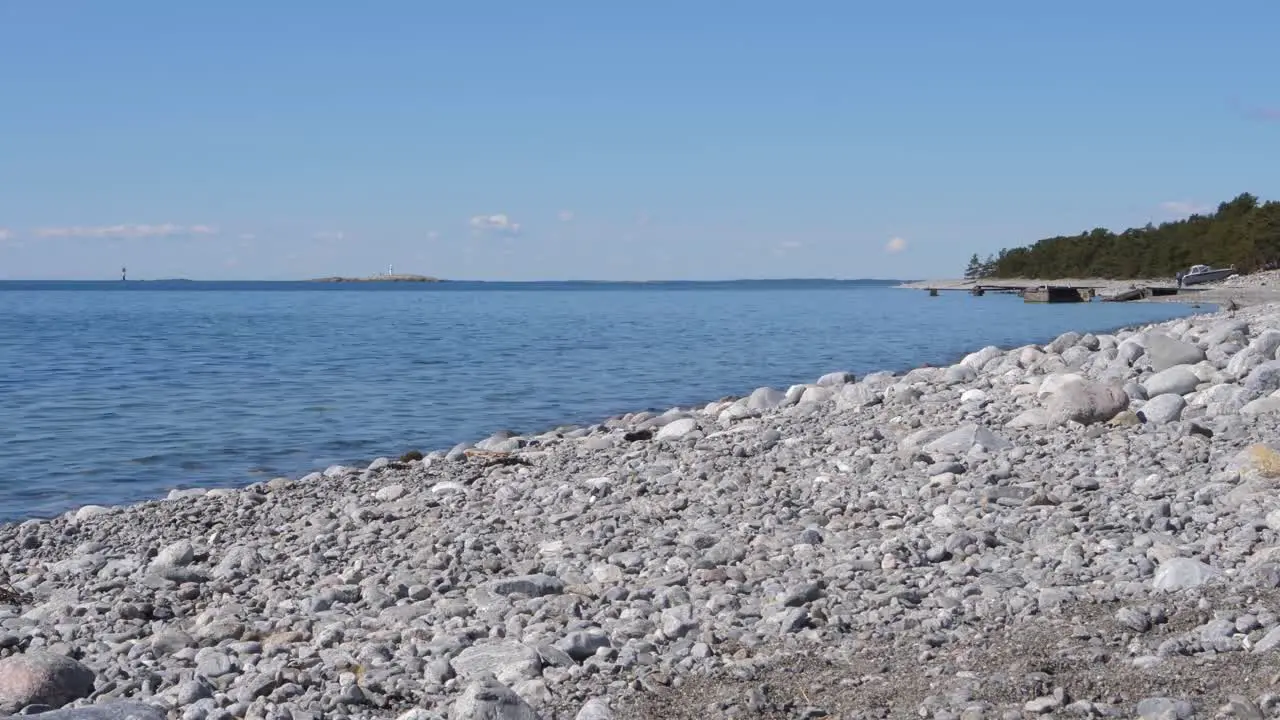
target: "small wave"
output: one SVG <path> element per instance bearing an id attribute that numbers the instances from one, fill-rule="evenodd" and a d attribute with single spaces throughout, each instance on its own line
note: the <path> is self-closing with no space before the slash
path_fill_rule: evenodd
<path id="1" fill-rule="evenodd" d="M 352 450 L 366 448 L 375 445 L 378 441 L 371 439 L 338 439 L 323 444 L 322 448 L 333 450 Z"/>

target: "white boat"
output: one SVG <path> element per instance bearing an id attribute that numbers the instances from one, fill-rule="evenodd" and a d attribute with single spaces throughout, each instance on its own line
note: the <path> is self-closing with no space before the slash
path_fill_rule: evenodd
<path id="1" fill-rule="evenodd" d="M 1182 276 L 1182 285 L 1185 286 L 1220 281 L 1239 273 L 1234 267 L 1214 269 L 1207 265 L 1193 265 L 1187 273 Z"/>

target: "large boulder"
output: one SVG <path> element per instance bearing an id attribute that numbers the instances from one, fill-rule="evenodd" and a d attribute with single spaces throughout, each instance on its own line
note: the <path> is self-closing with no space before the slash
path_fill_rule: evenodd
<path id="1" fill-rule="evenodd" d="M 1061 354 L 1062 361 L 1069 367 L 1076 368 L 1084 367 L 1086 363 L 1094 359 L 1094 355 L 1091 351 L 1084 347 L 1076 345 L 1069 348 Z"/>
<path id="2" fill-rule="evenodd" d="M 960 364 L 965 365 L 977 371 L 981 371 L 985 365 L 1001 356 L 1003 353 L 997 346 L 987 346 L 976 352 L 970 354 L 961 360 Z"/>
<path id="3" fill-rule="evenodd" d="M 585 703 L 574 718 L 574 720 L 613 720 L 614 716 L 607 700 L 602 698 L 593 698 Z"/>
<path id="4" fill-rule="evenodd" d="M 1049 396 L 1045 405 L 1048 426 L 1057 426 L 1072 422 L 1088 425 L 1107 421 L 1129 406 L 1129 397 L 1118 382 L 1098 382 L 1081 379 L 1075 379 L 1060 386 Z"/>
<path id="5" fill-rule="evenodd" d="M 548 595 L 556 595 L 562 593 L 565 585 L 563 581 L 556 577 L 544 574 L 535 574 L 494 579 L 484 585 L 488 591 L 500 596 L 524 595 L 530 597 L 540 597 Z"/>
<path id="6" fill-rule="evenodd" d="M 514 640 L 507 639 L 477 644 L 465 649 L 449 662 L 453 670 L 462 679 L 481 679 L 488 676 L 509 684 L 514 684 L 522 680 L 537 678 L 542 669 L 541 659 L 537 650 Z"/>
<path id="7" fill-rule="evenodd" d="M 823 375 L 817 380 L 815 384 L 821 387 L 834 387 L 854 383 L 856 379 L 853 373 L 845 371 L 838 371 Z"/>
<path id="8" fill-rule="evenodd" d="M 969 424 L 947 433 L 931 441 L 923 447 L 924 451 L 931 454 L 939 454 L 962 455 L 966 454 L 975 448 L 981 448 L 988 451 L 998 451 L 1012 447 L 1012 443 L 982 426 L 974 424 Z"/>
<path id="9" fill-rule="evenodd" d="M 1033 346 L 1024 346 L 1016 351 L 1018 366 L 1024 369 L 1034 367 L 1044 359 L 1045 354 L 1040 348 Z"/>
<path id="10" fill-rule="evenodd" d="M 1243 320 L 1228 320 L 1214 325 L 1202 338 L 1202 344 L 1207 348 L 1219 346 L 1231 342 L 1243 343 L 1247 339 L 1249 331 L 1249 324 Z"/>
<path id="11" fill-rule="evenodd" d="M 1178 365 L 1158 372 L 1151 376 L 1143 385 L 1148 397 L 1154 397 L 1164 394 L 1171 394 L 1183 395 L 1193 392 L 1201 382 L 1200 378 L 1190 366 L 1184 365 Z"/>
<path id="12" fill-rule="evenodd" d="M 881 403 L 883 397 L 882 392 L 865 383 L 865 382 L 842 385 L 836 392 L 835 399 L 836 405 L 838 410 L 869 407 Z"/>
<path id="13" fill-rule="evenodd" d="M 1077 373 L 1056 373 L 1045 376 L 1038 386 L 1037 395 L 1039 399 L 1044 400 L 1052 396 L 1070 384 L 1084 381 L 1084 377 Z"/>
<path id="14" fill-rule="evenodd" d="M 1280 389 L 1280 360 L 1271 360 L 1260 364 L 1251 371 L 1243 382 L 1245 400 L 1251 400 L 1268 395 Z"/>
<path id="15" fill-rule="evenodd" d="M 883 401 L 886 405 L 910 405 L 915 403 L 920 399 L 923 394 L 920 390 L 904 382 L 895 384 L 886 389 L 884 394 Z"/>
<path id="16" fill-rule="evenodd" d="M 1280 330 L 1272 329 L 1267 329 L 1262 332 L 1249 343 L 1248 349 L 1264 358 L 1274 358 L 1278 349 L 1280 349 Z"/>
<path id="17" fill-rule="evenodd" d="M 1219 571 L 1199 561 L 1190 558 L 1176 557 L 1161 563 L 1155 572 L 1152 581 L 1152 585 L 1156 590 L 1177 591 L 1202 586 L 1221 574 Z"/>
<path id="18" fill-rule="evenodd" d="M 770 410 L 780 407 L 786 402 L 786 392 L 770 387 L 762 387 L 753 391 L 747 399 L 747 408 L 754 412 Z"/>
<path id="19" fill-rule="evenodd" d="M 1235 378 L 1246 378 L 1254 369 L 1271 359 L 1262 356 L 1250 350 L 1246 347 L 1229 358 L 1224 369 L 1230 375 Z"/>
<path id="20" fill-rule="evenodd" d="M 1145 346 L 1137 339 L 1130 338 L 1119 344 L 1117 348 L 1117 361 L 1127 366 L 1132 366 L 1146 351 Z"/>
<path id="21" fill-rule="evenodd" d="M 1081 338 L 1081 333 L 1070 331 L 1059 336 L 1046 346 L 1046 350 L 1051 353 L 1061 355 L 1071 348 L 1077 345 Z"/>
<path id="22" fill-rule="evenodd" d="M 1241 414 L 1247 416 L 1254 416 L 1274 414 L 1280 411 L 1280 397 L 1272 395 L 1253 400 L 1243 405 L 1240 410 Z"/>
<path id="23" fill-rule="evenodd" d="M 656 434 L 655 440 L 662 441 L 677 441 L 685 438 L 697 430 L 697 421 L 691 418 L 682 418 L 671 422 L 663 426 Z"/>
<path id="24" fill-rule="evenodd" d="M 1192 344 L 1173 338 L 1166 334 L 1157 332 L 1148 332 L 1145 337 L 1146 353 L 1150 361 L 1152 369 L 1157 372 L 1179 365 L 1193 365 L 1206 359 L 1204 350 Z"/>
<path id="25" fill-rule="evenodd" d="M 958 364 L 947 368 L 945 375 L 945 381 L 950 385 L 965 383 L 970 382 L 976 379 L 978 375 L 977 371 L 970 366 L 962 364 Z"/>
<path id="26" fill-rule="evenodd" d="M 1165 424 L 1180 419 L 1187 404 L 1183 397 L 1179 394 L 1168 393 L 1156 396 L 1147 401 L 1137 413 L 1138 417 L 1144 422 L 1154 424 Z"/>
<path id="27" fill-rule="evenodd" d="M 450 716 L 453 720 L 541 720 L 541 716 L 510 688 L 492 677 L 480 677 L 470 684 L 462 694 L 453 703 Z"/>
<path id="28" fill-rule="evenodd" d="M 1208 416 L 1215 416 L 1237 412 L 1247 402 L 1244 398 L 1244 390 L 1241 386 L 1233 384 L 1212 385 L 1187 397 L 1189 405 L 1204 407 Z"/>
<path id="29" fill-rule="evenodd" d="M 806 389 L 802 392 L 797 400 L 787 404 L 818 404 L 826 402 L 832 398 L 833 392 L 829 387 L 821 386 L 814 386 Z"/>
<path id="30" fill-rule="evenodd" d="M 76 660 L 62 655 L 40 651 L 30 651 L 0 660 L 0 714 L 12 714 L 29 705 L 44 705 L 55 709 L 74 701 L 88 696 L 93 692 L 95 681 L 94 673 Z"/>

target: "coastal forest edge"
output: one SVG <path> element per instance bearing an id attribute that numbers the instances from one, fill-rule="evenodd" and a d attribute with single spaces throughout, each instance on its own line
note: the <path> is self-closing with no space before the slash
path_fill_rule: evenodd
<path id="1" fill-rule="evenodd" d="M 1100 227 L 1075 235 L 1046 238 L 1027 246 L 1001 250 L 982 261 L 976 253 L 971 257 L 965 272 L 965 279 L 996 278 L 1046 278 L 1091 277 L 1111 279 L 1130 279 L 1172 276 L 1196 264 L 1206 264 L 1220 267 L 1235 266 L 1242 274 L 1280 266 L 1280 201 L 1262 202 L 1252 194 L 1244 193 L 1229 201 L 1221 203 L 1212 214 L 1193 214 L 1184 219 L 1129 229 L 1116 233 Z"/>

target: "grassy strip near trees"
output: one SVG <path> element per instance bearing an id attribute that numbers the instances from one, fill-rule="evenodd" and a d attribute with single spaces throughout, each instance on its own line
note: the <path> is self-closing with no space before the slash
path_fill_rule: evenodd
<path id="1" fill-rule="evenodd" d="M 1246 193 L 1219 205 L 1215 213 L 1204 215 L 1193 215 L 1183 220 L 1129 229 L 1117 234 L 1101 227 L 1078 235 L 1047 238 L 1028 246 L 1002 250 L 984 261 L 974 254 L 965 271 L 965 278 L 1090 278 L 1122 279 L 1171 277 L 1197 263 L 1220 267 L 1233 265 L 1242 273 L 1280 266 L 1280 201 L 1259 202 L 1256 196 Z"/>

